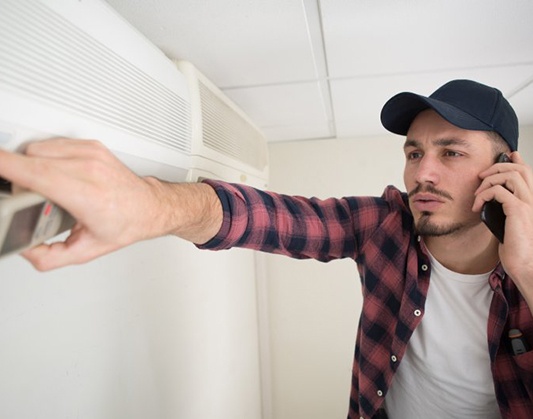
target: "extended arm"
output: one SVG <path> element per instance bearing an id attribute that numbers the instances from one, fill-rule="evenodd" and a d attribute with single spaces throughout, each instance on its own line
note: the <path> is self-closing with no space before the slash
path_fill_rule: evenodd
<path id="1" fill-rule="evenodd" d="M 0 175 L 23 187 L 40 193 L 68 211 L 78 222 L 64 242 L 38 246 L 22 254 L 38 269 L 47 270 L 70 264 L 83 263 L 138 241 L 172 234 L 211 249 L 222 249 L 236 246 L 282 254 L 297 258 L 313 258 L 323 261 L 347 257 L 356 258 L 359 246 L 376 230 L 391 212 L 391 206 L 397 207 L 393 213 L 399 217 L 405 206 L 398 190 L 388 190 L 386 198 L 349 198 L 320 200 L 315 198 L 294 197 L 258 190 L 247 186 L 221 183 L 183 184 L 167 183 L 151 177 L 139 177 L 126 167 L 107 149 L 97 141 L 54 139 L 30 144 L 24 155 L 0 151 Z"/>

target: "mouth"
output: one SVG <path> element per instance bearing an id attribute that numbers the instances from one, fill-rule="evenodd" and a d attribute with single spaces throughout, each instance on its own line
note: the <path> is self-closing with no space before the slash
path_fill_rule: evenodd
<path id="1" fill-rule="evenodd" d="M 441 207 L 445 202 L 444 198 L 431 194 L 424 193 L 415 194 L 412 198 L 412 202 L 413 206 L 417 211 L 422 212 L 433 212 Z"/>

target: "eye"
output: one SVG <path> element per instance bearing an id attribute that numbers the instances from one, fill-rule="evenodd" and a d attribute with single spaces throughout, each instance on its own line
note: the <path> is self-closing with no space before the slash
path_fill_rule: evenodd
<path id="1" fill-rule="evenodd" d="M 447 157 L 458 157 L 462 156 L 462 153 L 456 151 L 450 150 L 448 150 L 443 154 Z"/>
<path id="2" fill-rule="evenodd" d="M 418 159 L 422 157 L 422 153 L 417 151 L 414 151 L 406 153 L 406 159 L 409 160 L 414 160 Z"/>

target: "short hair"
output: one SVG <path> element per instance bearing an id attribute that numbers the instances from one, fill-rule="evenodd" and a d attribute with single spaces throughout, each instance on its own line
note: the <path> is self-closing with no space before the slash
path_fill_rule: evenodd
<path id="1" fill-rule="evenodd" d="M 500 154 L 506 152 L 504 153 L 508 153 L 511 151 L 510 147 L 500 134 L 495 131 L 487 131 L 487 135 L 490 140 L 492 143 L 493 151 L 496 159 L 496 157 Z"/>

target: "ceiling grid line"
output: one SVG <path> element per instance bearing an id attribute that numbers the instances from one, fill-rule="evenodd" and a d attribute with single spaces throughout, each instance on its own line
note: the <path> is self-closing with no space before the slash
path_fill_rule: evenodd
<path id="1" fill-rule="evenodd" d="M 313 57 L 314 64 L 322 100 L 322 106 L 327 120 L 330 137 L 336 137 L 335 118 L 328 71 L 327 58 L 327 52 L 325 46 L 324 35 L 319 0 L 302 0 L 304 9 L 305 15 Z"/>

